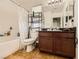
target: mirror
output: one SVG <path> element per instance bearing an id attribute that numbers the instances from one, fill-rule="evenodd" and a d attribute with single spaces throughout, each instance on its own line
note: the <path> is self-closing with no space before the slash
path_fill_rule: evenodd
<path id="1" fill-rule="evenodd" d="M 45 24 L 44 23 L 45 28 L 54 28 L 55 26 L 53 24 L 55 21 L 55 19 L 53 23 L 53 20 L 51 19 L 58 17 L 60 17 L 60 21 L 58 19 L 56 22 L 57 22 L 59 24 L 60 23 L 60 26 L 58 27 L 65 28 L 74 27 L 74 24 L 72 26 L 72 21 L 74 23 L 74 4 L 74 0 L 70 0 L 66 1 L 68 0 L 62 0 L 64 1 L 60 3 L 62 4 L 58 3 L 60 4 L 45 5 L 43 7 L 43 12 L 44 16 Z M 57 21 L 58 21 L 60 22 L 58 22 Z M 72 20 L 72 19 L 73 19 L 73 20 Z"/>
<path id="2" fill-rule="evenodd" d="M 47 1 L 45 1 L 46 3 L 42 5 L 39 6 L 35 6 L 32 8 L 32 13 L 35 15 L 34 13 L 39 11 L 42 12 L 42 23 L 41 26 L 42 26 L 42 28 L 55 28 L 55 27 L 60 27 L 60 28 L 71 28 L 71 27 L 74 27 L 74 0 L 69 0 L 67 1 L 67 0 L 62 0 L 61 3 L 58 3 L 56 4 L 55 2 L 54 4 L 51 5 L 49 5 Z M 53 20 L 53 19 L 58 18 L 59 16 L 60 20 L 59 19 Z M 34 27 L 37 26 L 38 24 L 34 24 Z M 57 23 L 57 25 L 54 26 L 55 23 Z M 73 22 L 73 25 L 72 25 Z M 58 25 L 59 24 L 59 25 Z"/>

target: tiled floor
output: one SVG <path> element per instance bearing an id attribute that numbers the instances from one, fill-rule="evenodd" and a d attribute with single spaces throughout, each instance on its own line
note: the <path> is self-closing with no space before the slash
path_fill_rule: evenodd
<path id="1" fill-rule="evenodd" d="M 66 58 L 65 58 L 53 55 L 47 53 L 43 53 L 41 52 L 37 49 L 31 52 L 22 51 L 18 51 L 11 55 L 5 58 L 6 59 L 68 59 Z"/>

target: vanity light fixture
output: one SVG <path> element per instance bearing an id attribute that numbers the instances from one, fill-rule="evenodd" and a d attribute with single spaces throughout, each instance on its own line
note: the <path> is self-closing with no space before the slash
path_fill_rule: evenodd
<path id="1" fill-rule="evenodd" d="M 48 3 L 49 6 L 53 6 L 54 8 L 55 5 L 60 3 L 64 1 L 62 0 L 49 0 Z"/>

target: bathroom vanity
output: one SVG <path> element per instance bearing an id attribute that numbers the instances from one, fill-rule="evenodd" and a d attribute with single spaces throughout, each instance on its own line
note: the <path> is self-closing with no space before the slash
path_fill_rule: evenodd
<path id="1" fill-rule="evenodd" d="M 39 31 L 39 50 L 42 51 L 50 53 L 64 56 L 74 58 L 75 56 L 75 47 L 76 49 L 75 44 L 75 32 L 73 31 L 68 31 L 70 32 L 66 31 Z"/>

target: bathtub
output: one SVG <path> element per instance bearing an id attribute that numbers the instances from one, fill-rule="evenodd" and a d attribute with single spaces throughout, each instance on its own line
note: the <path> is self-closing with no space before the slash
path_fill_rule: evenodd
<path id="1" fill-rule="evenodd" d="M 16 40 L 15 38 L 13 39 L 6 37 L 0 37 L 0 59 L 8 56 L 15 52 L 19 49 L 19 39 L 17 38 Z"/>

